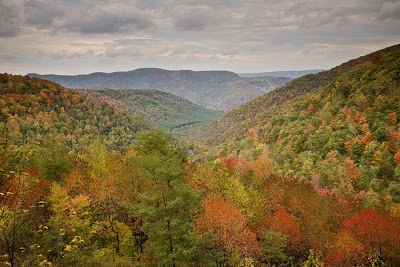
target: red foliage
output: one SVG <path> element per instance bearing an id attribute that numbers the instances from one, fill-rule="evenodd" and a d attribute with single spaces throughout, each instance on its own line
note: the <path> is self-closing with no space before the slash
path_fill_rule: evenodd
<path id="1" fill-rule="evenodd" d="M 40 169 L 36 166 L 33 167 L 25 168 L 24 171 L 25 172 L 30 176 L 36 177 L 40 177 L 42 175 Z"/>
<path id="2" fill-rule="evenodd" d="M 343 222 L 343 229 L 363 244 L 367 252 L 376 251 L 389 258 L 396 254 L 400 249 L 400 222 L 389 214 L 381 213 L 373 209 L 369 209 L 358 213 Z"/>
<path id="3" fill-rule="evenodd" d="M 275 215 L 271 218 L 270 223 L 271 229 L 272 229 L 285 235 L 288 237 L 288 241 L 294 245 L 299 244 L 301 241 L 301 234 L 300 227 L 295 218 L 288 213 L 284 208 L 280 207 Z"/>
<path id="4" fill-rule="evenodd" d="M 4 178 L 1 186 L 0 187 L 0 192 L 2 193 L 0 196 L 0 207 L 6 207 L 11 210 L 18 209 L 27 209 L 31 206 L 36 204 L 44 195 L 45 191 L 50 183 L 46 180 L 40 179 L 37 181 L 30 183 L 26 183 L 22 176 L 16 176 L 12 175 Z"/>
<path id="5" fill-rule="evenodd" d="M 40 179 L 38 181 L 31 184 L 24 195 L 22 200 L 21 207 L 27 209 L 31 206 L 36 204 L 39 200 L 43 199 L 43 197 L 47 188 L 49 187 L 50 183 L 48 180 Z"/>
<path id="6" fill-rule="evenodd" d="M 215 198 L 211 198 L 204 201 L 205 214 L 196 220 L 195 231 L 202 234 L 209 232 L 215 234 L 217 240 L 208 246 L 211 247 L 219 247 L 219 248 L 229 252 L 235 252 L 243 255 L 254 254 L 258 254 L 260 250 L 256 235 L 248 226 L 244 216 L 230 201 L 224 201 L 220 196 Z"/>
<path id="7" fill-rule="evenodd" d="M 236 171 L 239 164 L 239 159 L 234 157 L 228 157 L 222 160 L 224 165 L 230 172 L 234 173 Z"/>

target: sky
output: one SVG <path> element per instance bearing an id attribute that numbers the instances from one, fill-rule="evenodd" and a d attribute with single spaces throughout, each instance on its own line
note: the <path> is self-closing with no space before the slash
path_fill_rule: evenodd
<path id="1" fill-rule="evenodd" d="M 97 72 L 125 71 L 143 67 L 156 67 L 168 69 L 215 70 L 227 70 L 237 72 L 259 72 L 285 70 L 320 69 L 329 69 L 351 59 L 400 42 L 400 0 L 301 0 L 157 0 L 0 0 L 0 72 L 23 74 L 33 72 L 43 74 L 79 74 Z"/>

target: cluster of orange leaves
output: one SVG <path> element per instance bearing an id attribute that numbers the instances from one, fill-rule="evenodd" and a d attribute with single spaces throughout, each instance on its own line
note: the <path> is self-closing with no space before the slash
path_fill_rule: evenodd
<path id="1" fill-rule="evenodd" d="M 243 255 L 258 254 L 260 250 L 256 235 L 249 227 L 243 214 L 235 207 L 233 203 L 224 200 L 220 197 L 205 199 L 204 203 L 205 213 L 196 219 L 195 231 L 201 234 L 210 233 L 215 234 L 216 240 L 207 246 L 217 247 L 228 252 L 237 252 Z"/>

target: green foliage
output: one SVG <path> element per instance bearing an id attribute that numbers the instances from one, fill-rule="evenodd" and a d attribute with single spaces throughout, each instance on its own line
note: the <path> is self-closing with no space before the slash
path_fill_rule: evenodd
<path id="1" fill-rule="evenodd" d="M 289 261 L 288 260 L 288 257 L 285 252 L 287 245 L 287 237 L 282 234 L 278 232 L 272 231 L 263 231 L 260 236 L 260 242 L 262 251 L 265 256 L 268 263 L 274 265 L 272 264 L 277 264 Z"/>
<path id="2" fill-rule="evenodd" d="M 68 154 L 68 148 L 54 140 L 51 139 L 44 141 L 43 145 L 35 151 L 31 157 L 31 161 L 30 165 L 38 167 L 41 173 L 43 178 L 47 179 L 47 180 L 60 182 L 63 181 L 66 176 L 72 168 L 72 162 Z"/>
<path id="3" fill-rule="evenodd" d="M 62 142 L 71 150 L 78 151 L 84 151 L 95 137 L 100 137 L 109 148 L 115 148 L 121 150 L 126 149 L 132 142 L 138 130 L 147 129 L 148 125 L 138 118 L 123 112 L 118 111 L 106 104 L 82 95 L 78 92 L 66 89 L 57 84 L 47 81 L 34 78 L 4 74 L 0 74 L 0 81 L 8 81 L 0 83 L 0 122 L 4 123 L 14 144 L 21 145 L 43 142 L 44 139 L 50 137 Z"/>
<path id="4" fill-rule="evenodd" d="M 288 266 L 400 266 L 400 175 L 399 82 L 398 78 L 399 52 L 395 46 L 316 75 L 304 77 L 262 98 L 273 107 L 266 107 L 257 101 L 248 104 L 248 111 L 231 114 L 220 121 L 230 118 L 231 128 L 215 147 L 207 151 L 211 161 L 198 162 L 184 154 L 188 150 L 177 138 L 160 130 L 136 131 L 146 127 L 134 118 L 111 107 L 49 82 L 18 76 L 0 75 L 0 262 L 2 266 Z"/>
<path id="5" fill-rule="evenodd" d="M 302 179 L 312 180 L 321 187 L 349 193 L 354 189 L 368 191 L 371 186 L 373 191 L 383 195 L 390 182 L 397 182 L 396 165 L 393 159 L 399 149 L 400 131 L 400 82 L 397 75 L 400 64 L 400 46 L 397 45 L 348 62 L 328 71 L 302 77 L 291 82 L 230 112 L 213 123 L 198 130 L 197 137 L 205 137 L 209 155 L 230 155 L 254 159 L 253 153 L 260 144 L 268 148 L 270 159 L 281 173 L 294 174 Z M 356 165 L 350 168 L 346 162 L 350 159 Z M 397 201 L 398 197 L 391 200 Z"/>
<path id="6" fill-rule="evenodd" d="M 302 265 L 302 267 L 323 267 L 324 265 L 323 261 L 321 260 L 321 256 L 317 253 L 316 255 L 313 250 L 310 250 L 310 253 L 308 259 Z"/>
<path id="7" fill-rule="evenodd" d="M 217 111 L 210 110 L 195 104 L 187 100 L 168 93 L 149 89 L 130 89 L 128 90 L 83 90 L 82 92 L 103 102 L 106 102 L 119 109 L 128 111 L 134 114 L 138 117 L 145 119 L 159 127 L 178 133 L 206 123 L 218 117 L 221 113 Z"/>
<path id="8" fill-rule="evenodd" d="M 135 214 L 143 220 L 143 227 L 148 239 L 146 249 L 149 254 L 154 256 L 159 264 L 164 265 L 182 265 L 196 260 L 198 238 L 192 230 L 192 220 L 196 214 L 199 208 L 199 196 L 184 182 L 183 157 L 181 150 L 176 141 L 170 136 L 165 134 L 160 131 L 153 131 L 140 133 L 137 138 L 135 146 L 137 153 L 138 151 L 137 163 L 141 171 L 141 176 L 145 179 L 150 181 L 150 189 L 139 196 L 140 203 L 134 207 Z"/>
<path id="9" fill-rule="evenodd" d="M 70 88 L 79 88 L 102 89 L 106 88 L 117 89 L 128 89 L 149 88 L 168 93 L 187 99 L 201 106 L 215 110 L 226 110 L 251 100 L 269 90 L 282 85 L 291 80 L 290 78 L 274 77 L 241 78 L 238 74 L 226 71 L 192 71 L 188 70 L 172 71 L 162 69 L 148 68 L 144 68 L 127 72 L 105 73 L 94 73 L 86 75 L 72 76 L 46 75 L 28 74 L 28 76 L 51 80 Z M 158 101 L 144 97 L 144 101 L 151 105 Z M 138 96 L 140 98 L 144 96 L 140 92 Z M 157 93 L 158 97 L 163 96 Z"/>

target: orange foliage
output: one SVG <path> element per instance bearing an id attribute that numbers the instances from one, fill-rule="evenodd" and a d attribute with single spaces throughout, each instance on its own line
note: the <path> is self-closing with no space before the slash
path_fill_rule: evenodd
<path id="1" fill-rule="evenodd" d="M 396 162 L 396 163 L 400 165 L 400 151 L 399 151 L 395 154 L 394 158 Z"/>
<path id="2" fill-rule="evenodd" d="M 69 174 L 66 179 L 65 184 L 66 190 L 67 190 L 69 194 L 75 195 L 87 193 L 87 182 L 88 182 L 79 170 L 74 170 L 69 173 Z"/>
<path id="3" fill-rule="evenodd" d="M 255 177 L 259 177 L 260 178 L 269 176 L 273 171 L 274 170 L 272 165 L 268 162 L 266 149 L 264 149 L 264 150 L 258 158 L 254 161 L 246 161 L 242 162 L 241 171 L 241 175 L 243 175 L 250 172 L 254 174 Z"/>
<path id="4" fill-rule="evenodd" d="M 359 172 L 358 168 L 354 162 L 354 161 L 349 158 L 347 158 L 344 162 L 345 172 L 345 176 L 350 182 L 354 184 L 358 182 L 359 178 Z"/>
<path id="5" fill-rule="evenodd" d="M 352 149 L 353 144 L 357 141 L 354 139 L 351 140 L 347 141 L 344 143 L 345 148 L 347 153 L 350 153 Z"/>
<path id="6" fill-rule="evenodd" d="M 99 201 L 104 201 L 111 196 L 117 196 L 116 177 L 116 175 L 109 175 L 107 178 L 95 177 L 92 178 L 88 185 L 88 189 L 91 196 Z"/>
<path id="7" fill-rule="evenodd" d="M 344 107 L 342 110 L 343 114 L 345 115 L 346 119 L 348 119 L 350 115 L 350 111 L 348 107 Z"/>
<path id="8" fill-rule="evenodd" d="M 393 121 L 391 122 L 397 123 L 398 117 L 397 118 L 397 113 L 395 112 L 388 114 L 388 117 Z"/>
<path id="9" fill-rule="evenodd" d="M 368 131 L 362 138 L 360 142 L 362 145 L 366 145 L 367 144 L 371 141 L 372 137 L 372 135 L 370 131 Z"/>
<path id="10" fill-rule="evenodd" d="M 350 234 L 343 231 L 337 235 L 333 244 L 328 251 L 324 261 L 328 266 L 354 266 L 361 263 L 364 253 L 364 249 L 363 245 Z"/>
<path id="11" fill-rule="evenodd" d="M 363 125 L 367 123 L 366 119 L 365 118 L 360 112 L 356 111 L 356 113 L 354 117 L 355 122 L 359 125 Z"/>
<path id="12" fill-rule="evenodd" d="M 72 103 L 75 105 L 79 103 L 80 101 L 80 96 L 76 94 L 74 95 L 73 95 L 72 99 Z"/>
<path id="13" fill-rule="evenodd" d="M 396 146 L 398 142 L 399 138 L 400 135 L 398 131 L 389 129 L 391 130 L 388 130 L 389 139 L 388 142 L 388 147 L 389 151 L 393 152 L 396 151 Z"/>
<path id="14" fill-rule="evenodd" d="M 244 216 L 230 201 L 224 201 L 220 196 L 215 198 L 211 198 L 204 201 L 205 214 L 202 216 L 196 219 L 195 231 L 202 234 L 209 232 L 216 235 L 216 241 L 208 245 L 211 247 L 222 247 L 225 251 L 238 253 L 243 255 L 254 254 L 258 254 L 260 250 L 256 235 L 248 226 Z"/>

